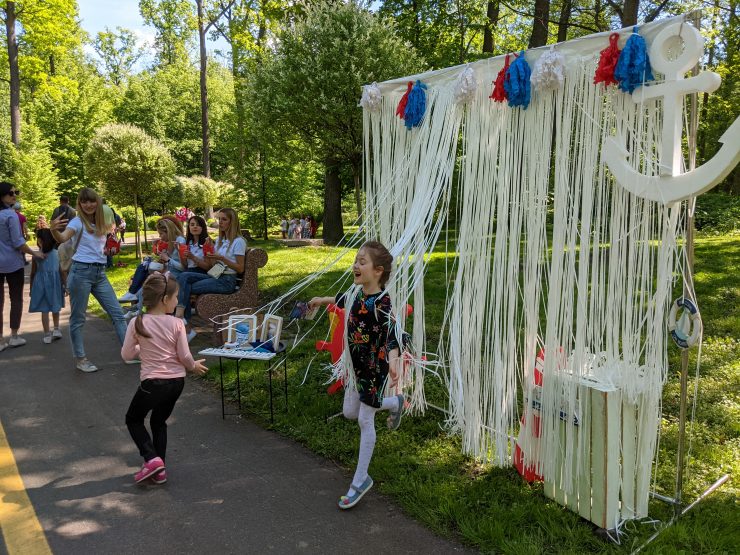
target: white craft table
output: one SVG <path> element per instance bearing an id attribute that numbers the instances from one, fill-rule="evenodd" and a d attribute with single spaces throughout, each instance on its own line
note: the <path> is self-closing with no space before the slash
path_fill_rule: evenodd
<path id="1" fill-rule="evenodd" d="M 236 349 L 212 348 L 201 350 L 198 354 L 208 357 L 218 357 L 219 361 L 222 413 L 222 420 L 226 417 L 225 408 L 223 370 L 222 359 L 226 358 L 236 361 L 237 402 L 240 413 L 229 414 L 241 414 L 241 385 L 239 364 L 243 360 L 262 361 L 267 363 L 269 390 L 270 422 L 274 424 L 273 382 L 272 375 L 274 366 L 273 361 L 276 357 L 283 357 L 278 363 L 283 366 L 285 411 L 288 411 L 287 361 L 287 353 L 285 344 L 281 342 L 276 352 L 266 352 L 253 349 Z"/>

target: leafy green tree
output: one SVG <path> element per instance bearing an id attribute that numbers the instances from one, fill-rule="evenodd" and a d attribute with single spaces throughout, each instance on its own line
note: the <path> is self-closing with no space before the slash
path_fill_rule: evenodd
<path id="1" fill-rule="evenodd" d="M 201 115 L 199 97 L 199 75 L 197 69 L 188 64 L 172 64 L 145 71 L 132 77 L 129 81 L 121 102 L 113 109 L 117 121 L 136 125 L 164 143 L 170 150 L 176 163 L 178 175 L 191 175 L 202 172 L 201 145 Z M 218 179 L 223 175 L 229 162 L 228 145 L 233 126 L 233 88 L 230 71 L 216 62 L 209 64 L 211 135 L 211 155 L 213 176 Z"/>
<path id="2" fill-rule="evenodd" d="M 316 144 L 325 167 L 324 214 L 324 239 L 330 243 L 342 238 L 340 166 L 344 163 L 352 166 L 356 192 L 360 188 L 362 137 L 361 111 L 357 106 L 361 85 L 415 72 L 421 65 L 414 51 L 395 36 L 393 23 L 378 17 L 354 2 L 332 4 L 322 2 L 309 6 L 305 15 L 282 32 L 274 55 L 266 59 L 257 84 L 259 96 L 255 101 L 266 125 L 283 124 L 293 129 L 307 141 Z"/>
<path id="3" fill-rule="evenodd" d="M 32 223 L 41 214 L 49 214 L 56 205 L 58 198 L 58 192 L 57 188 L 58 180 L 49 148 L 34 126 L 29 125 L 18 148 L 10 143 L 5 150 L 9 154 L 10 168 L 10 177 L 15 184 L 22 192 L 22 196 L 19 200 L 23 206 L 23 212 Z"/>
<path id="4" fill-rule="evenodd" d="M 84 170 L 83 155 L 93 134 L 97 128 L 113 120 L 113 108 L 117 100 L 117 89 L 106 87 L 102 78 L 89 68 L 84 68 L 75 75 L 51 77 L 40 85 L 29 108 L 32 119 L 47 141 L 59 178 L 59 187 L 62 192 L 71 194 L 87 181 Z"/>
<path id="5" fill-rule="evenodd" d="M 141 129 L 134 126 L 121 124 L 109 124 L 98 129 L 90 143 L 84 157 L 85 170 L 90 179 L 99 186 L 110 201 L 120 206 L 133 205 L 136 211 L 141 206 L 155 205 L 163 201 L 173 187 L 175 165 L 166 147 Z M 137 243 L 137 257 L 141 254 L 139 242 L 139 230 L 137 225 L 136 235 Z"/>
<path id="6" fill-rule="evenodd" d="M 130 75 L 134 67 L 144 54 L 145 50 L 137 45 L 135 33 L 119 26 L 114 31 L 107 27 L 102 31 L 97 33 L 93 46 L 101 61 L 105 76 L 115 85 L 121 85 Z"/>
<path id="7" fill-rule="evenodd" d="M 177 180 L 181 183 L 183 190 L 183 202 L 186 207 L 193 209 L 202 209 L 209 219 L 213 217 L 213 207 L 224 204 L 222 200 L 230 194 L 233 188 L 230 184 L 213 180 L 204 176 L 197 175 L 190 177 L 178 177 Z"/>
<path id="8" fill-rule="evenodd" d="M 21 110 L 21 75 L 32 89 L 42 82 L 49 75 L 57 75 L 57 66 L 61 59 L 80 49 L 82 33 L 77 23 L 77 6 L 75 0 L 46 0 L 42 2 L 35 0 L 0 0 L 0 18 L 6 30 L 6 46 L 0 59 L 0 63 L 10 85 L 10 110 L 11 140 L 16 145 L 20 144 Z"/>
<path id="9" fill-rule="evenodd" d="M 156 32 L 155 44 L 158 60 L 161 65 L 177 64 L 189 61 L 188 51 L 193 44 L 197 23 L 191 2 L 187 0 L 139 0 L 140 13 L 146 24 L 154 27 Z"/>

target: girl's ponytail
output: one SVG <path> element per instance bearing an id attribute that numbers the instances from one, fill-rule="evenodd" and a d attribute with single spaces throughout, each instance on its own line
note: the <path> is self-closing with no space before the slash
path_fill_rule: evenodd
<path id="1" fill-rule="evenodd" d="M 143 304 L 143 309 L 136 318 L 135 323 L 135 331 L 138 336 L 150 338 L 151 336 L 144 327 L 143 322 L 143 311 L 155 308 L 165 297 L 174 295 L 177 290 L 178 285 L 176 280 L 168 278 L 165 274 L 155 272 L 146 279 L 142 288 Z"/>

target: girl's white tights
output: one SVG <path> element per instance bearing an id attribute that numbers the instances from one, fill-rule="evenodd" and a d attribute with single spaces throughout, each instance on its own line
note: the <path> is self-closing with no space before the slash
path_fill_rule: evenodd
<path id="1" fill-rule="evenodd" d="M 351 496 L 356 488 L 360 487 L 368 477 L 368 468 L 373 453 L 376 440 L 376 434 L 374 421 L 375 413 L 380 410 L 390 410 L 395 411 L 399 409 L 397 397 L 384 398 L 380 408 L 375 408 L 361 402 L 357 391 L 353 388 L 346 388 L 343 405 L 343 415 L 348 419 L 357 420 L 360 428 L 361 435 L 357 467 L 352 481 L 352 485 L 346 496 Z"/>

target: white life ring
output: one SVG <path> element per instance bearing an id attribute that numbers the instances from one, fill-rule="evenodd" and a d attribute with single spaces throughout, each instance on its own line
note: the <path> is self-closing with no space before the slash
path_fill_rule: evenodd
<path id="1" fill-rule="evenodd" d="M 685 349 L 689 348 L 697 344 L 702 331 L 702 323 L 700 314 L 695 304 L 687 298 L 681 297 L 676 300 L 673 304 L 668 319 L 668 329 L 674 341 L 680 348 Z M 681 317 L 677 320 L 678 309 L 684 308 Z M 689 328 L 691 332 L 689 335 Z"/>

